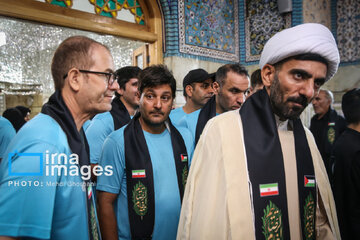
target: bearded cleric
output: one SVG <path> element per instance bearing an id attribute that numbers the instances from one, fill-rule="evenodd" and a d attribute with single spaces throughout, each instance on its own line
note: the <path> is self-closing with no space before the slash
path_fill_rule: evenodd
<path id="1" fill-rule="evenodd" d="M 338 224 L 331 190 L 322 160 L 310 131 L 303 126 L 299 118 L 300 114 L 311 101 L 322 85 L 336 73 L 339 62 L 339 53 L 333 36 L 327 28 L 319 24 L 303 24 L 282 31 L 271 37 L 264 47 L 260 61 L 261 74 L 264 88 L 251 96 L 243 105 L 241 109 L 225 113 L 210 120 L 203 131 L 194 154 L 192 167 L 190 171 L 184 196 L 178 231 L 177 239 L 316 239 L 340 239 Z"/>

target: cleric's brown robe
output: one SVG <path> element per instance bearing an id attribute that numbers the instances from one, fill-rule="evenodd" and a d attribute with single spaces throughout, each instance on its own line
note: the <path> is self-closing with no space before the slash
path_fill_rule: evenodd
<path id="1" fill-rule="evenodd" d="M 210 120 L 204 130 L 195 151 L 186 187 L 179 224 L 177 239 L 242 239 L 246 240 L 255 239 L 255 233 L 253 219 L 252 203 L 250 199 L 250 195 L 246 156 L 243 141 L 243 133 L 241 120 L 238 109 L 218 116 Z M 316 233 L 317 239 L 340 239 L 340 236 L 334 201 L 324 165 L 313 138 L 309 130 L 305 128 L 306 133 L 313 159 L 318 191 L 318 196 L 316 226 Z M 299 206 L 297 186 L 297 175 L 295 157 L 294 137 L 291 131 L 278 130 L 284 159 L 290 230 L 291 239 L 301 239 Z"/>

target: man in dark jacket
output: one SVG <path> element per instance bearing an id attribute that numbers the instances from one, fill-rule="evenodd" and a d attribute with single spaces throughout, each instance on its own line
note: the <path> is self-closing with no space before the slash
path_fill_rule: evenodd
<path id="1" fill-rule="evenodd" d="M 331 169 L 331 163 L 330 158 L 332 150 L 334 144 L 337 139 L 346 128 L 346 123 L 345 119 L 336 112 L 331 106 L 333 102 L 333 94 L 328 90 L 320 90 L 319 94 L 313 99 L 312 103 L 316 114 L 312 117 L 311 122 L 310 129 L 314 136 L 317 145 L 320 152 L 326 168 L 328 174 L 330 177 Z"/>
<path id="2" fill-rule="evenodd" d="M 334 172 L 334 182 L 333 189 L 340 229 L 342 240 L 353 239 L 360 239 L 360 173 L 360 89 L 358 88 L 350 91 L 345 94 L 342 99 L 342 107 L 346 120 L 349 124 L 348 127 L 339 138 L 334 146 L 334 155 L 335 159 Z"/>

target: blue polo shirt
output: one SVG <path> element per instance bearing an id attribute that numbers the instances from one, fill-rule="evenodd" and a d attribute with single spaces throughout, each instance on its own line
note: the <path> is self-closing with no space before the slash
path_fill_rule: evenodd
<path id="1" fill-rule="evenodd" d="M 181 205 L 176 170 L 171 141 L 171 137 L 169 132 L 166 128 L 161 134 L 153 134 L 143 131 L 151 159 L 153 171 L 155 198 L 155 222 L 153 235 L 153 239 L 161 240 L 176 239 L 177 230 Z M 119 194 L 114 206 L 117 219 L 119 239 L 131 239 L 128 211 L 127 193 L 125 163 L 124 138 L 124 127 L 112 133 L 105 141 L 100 162 L 100 166 L 112 165 L 114 171 L 112 176 L 102 176 L 98 177 L 97 190 Z M 178 129 L 184 140 L 189 157 L 189 166 L 192 156 L 194 142 L 189 132 L 185 129 Z"/>
<path id="2" fill-rule="evenodd" d="M 83 127 L 83 129 L 85 132 L 90 125 L 91 123 L 91 120 L 88 120 L 84 122 Z"/>
<path id="3" fill-rule="evenodd" d="M 188 115 L 184 112 L 183 107 L 179 107 L 179 108 L 174 109 L 171 111 L 169 116 L 173 125 L 177 126 L 178 125 L 180 120 L 186 115 Z"/>
<path id="4" fill-rule="evenodd" d="M 86 195 L 85 189 L 82 185 L 83 181 L 80 176 L 68 171 L 77 167 L 58 155 L 68 156 L 72 155 L 65 133 L 54 119 L 47 115 L 40 113 L 21 128 L 8 147 L 4 159 L 0 165 L 0 236 L 25 237 L 40 239 L 54 239 L 58 240 L 71 239 L 89 239 L 88 229 Z"/>
<path id="5" fill-rule="evenodd" d="M 2 158 L 4 158 L 5 151 L 7 147 L 12 139 L 16 134 L 16 132 L 14 128 L 10 122 L 5 118 L 1 116 L 0 117 L 0 162 Z"/>
<path id="6" fill-rule="evenodd" d="M 186 115 L 179 120 L 178 126 L 182 128 L 187 128 L 190 132 L 193 139 L 195 139 L 196 128 L 199 116 L 201 109 L 200 109 Z"/>
<path id="7" fill-rule="evenodd" d="M 86 133 L 86 137 L 89 145 L 90 151 L 90 162 L 93 164 L 97 164 L 99 161 L 103 144 L 107 136 L 114 131 L 114 123 L 113 118 L 110 112 L 104 112 L 106 113 L 97 114 L 92 120 L 85 133 Z"/>

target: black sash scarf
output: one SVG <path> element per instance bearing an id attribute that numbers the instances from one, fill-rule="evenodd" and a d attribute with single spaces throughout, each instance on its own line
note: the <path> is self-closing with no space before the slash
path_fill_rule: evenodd
<path id="1" fill-rule="evenodd" d="M 256 239 L 267 239 L 272 236 L 277 239 L 290 239 L 285 175 L 282 151 L 275 120 L 267 92 L 263 89 L 250 97 L 244 104 L 240 110 L 243 128 L 249 176 L 251 184 L 252 199 L 254 208 Z M 315 239 L 316 190 L 314 169 L 312 159 L 305 132 L 300 120 L 296 118 L 293 122 L 297 170 L 300 212 L 302 236 L 304 240 Z"/>
<path id="2" fill-rule="evenodd" d="M 209 120 L 214 117 L 216 116 L 216 97 L 214 94 L 214 96 L 209 99 L 209 100 L 200 111 L 199 116 L 196 127 L 195 138 L 195 147 L 205 126 L 208 121 Z"/>
<path id="3" fill-rule="evenodd" d="M 89 146 L 84 132 L 82 127 L 80 133 L 77 129 L 75 122 L 61 95 L 61 92 L 57 90 L 49 99 L 49 100 L 42 108 L 41 112 L 53 118 L 60 126 L 65 133 L 66 134 L 69 146 L 72 152 L 78 155 L 79 159 L 79 163 L 80 167 L 90 165 L 89 154 Z M 91 187 L 89 188 L 90 181 L 84 181 L 86 184 L 86 192 L 88 221 L 89 235 L 89 239 L 92 240 L 101 239 L 99 227 L 97 223 L 94 203 L 92 191 Z"/>
<path id="4" fill-rule="evenodd" d="M 324 149 L 326 153 L 328 156 L 331 155 L 332 149 L 336 139 L 339 137 L 340 133 L 340 128 L 342 127 L 338 121 L 339 118 L 337 112 L 330 107 L 328 114 L 329 114 L 328 119 L 326 131 L 323 133 L 327 135 L 322 137 L 322 138 L 324 141 L 325 146 Z M 330 166 L 326 166 L 327 168 Z"/>
<path id="5" fill-rule="evenodd" d="M 146 141 L 139 121 L 140 113 L 137 113 L 129 123 L 124 132 L 124 141 L 126 169 L 127 189 L 128 209 L 130 226 L 132 239 L 151 239 L 153 231 L 155 218 L 155 199 L 153 173 L 151 160 Z M 175 163 L 179 190 L 180 194 L 180 199 L 182 202 L 188 171 L 188 156 L 184 141 L 177 129 L 172 125 L 170 119 L 168 120 Z"/>
<path id="6" fill-rule="evenodd" d="M 128 123 L 130 120 L 131 119 L 129 114 L 125 106 L 122 102 L 119 97 L 117 97 L 113 99 L 112 104 L 112 108 L 110 112 L 111 116 L 112 115 L 114 123 L 114 130 L 117 130 Z"/>

